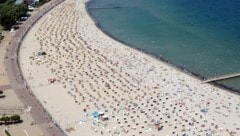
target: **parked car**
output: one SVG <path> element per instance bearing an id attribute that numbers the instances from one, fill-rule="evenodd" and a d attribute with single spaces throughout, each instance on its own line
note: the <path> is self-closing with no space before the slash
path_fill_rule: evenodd
<path id="1" fill-rule="evenodd" d="M 28 17 L 22 17 L 18 20 L 20 21 L 24 21 L 27 20 Z"/>

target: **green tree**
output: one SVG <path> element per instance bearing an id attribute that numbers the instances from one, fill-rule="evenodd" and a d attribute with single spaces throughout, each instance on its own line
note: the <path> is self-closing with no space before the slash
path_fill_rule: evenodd
<path id="1" fill-rule="evenodd" d="M 0 118 L 0 121 L 4 121 L 2 122 L 7 123 L 11 120 L 10 119 L 8 116 L 3 116 L 4 117 Z"/>
<path id="2" fill-rule="evenodd" d="M 8 0 L 0 0 L 0 3 L 4 3 Z"/>
<path id="3" fill-rule="evenodd" d="M 21 119 L 19 115 L 12 115 L 10 118 L 11 121 L 16 122 L 20 121 Z"/>
<path id="4" fill-rule="evenodd" d="M 16 18 L 13 11 L 9 11 L 3 14 L 1 14 L 0 21 L 1 25 L 5 28 L 3 29 L 10 29 L 12 25 L 13 26 L 15 24 Z"/>
<path id="5" fill-rule="evenodd" d="M 16 20 L 23 16 L 25 16 L 28 10 L 28 9 L 27 5 L 23 4 L 17 4 L 19 5 L 11 4 L 10 4 L 6 2 L 5 4 L 4 2 L 4 4 L 0 6 L 0 21 L 1 25 L 5 28 L 3 29 L 10 29 L 12 25 L 13 26 L 16 22 Z"/>
<path id="6" fill-rule="evenodd" d="M 28 10 L 28 8 L 26 4 L 18 4 L 20 5 L 15 5 L 15 6 L 14 10 L 18 19 L 23 16 L 25 16 Z"/>

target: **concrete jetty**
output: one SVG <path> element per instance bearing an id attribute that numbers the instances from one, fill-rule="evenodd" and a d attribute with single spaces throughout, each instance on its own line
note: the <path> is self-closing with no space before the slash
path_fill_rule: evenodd
<path id="1" fill-rule="evenodd" d="M 122 8 L 122 6 L 113 6 L 109 7 L 88 7 L 88 9 L 113 9 Z"/>
<path id="2" fill-rule="evenodd" d="M 218 81 L 226 79 L 234 78 L 240 76 L 240 73 L 233 73 L 235 74 L 225 75 L 218 77 L 211 78 L 203 81 L 203 83 L 207 83 L 211 82 Z"/>

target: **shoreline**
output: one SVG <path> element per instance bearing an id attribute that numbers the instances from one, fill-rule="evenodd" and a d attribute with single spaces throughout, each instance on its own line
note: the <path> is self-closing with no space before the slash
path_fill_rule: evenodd
<path id="1" fill-rule="evenodd" d="M 130 44 L 123 41 L 112 35 L 101 27 L 101 26 L 97 21 L 91 14 L 88 8 L 90 3 L 93 1 L 91 0 L 86 3 L 86 10 L 88 14 L 94 22 L 96 26 L 100 30 L 105 34 L 111 38 L 123 44 L 124 45 L 136 50 L 140 52 L 144 53 L 165 63 L 170 66 L 179 70 L 184 73 L 188 74 L 188 75 L 203 81 L 206 80 L 207 80 L 207 78 L 199 74 L 192 72 L 188 70 L 183 67 L 175 65 L 171 62 L 164 58 L 163 57 L 154 55 L 142 49 L 135 47 Z M 230 87 L 227 86 L 219 83 L 213 82 L 212 83 L 208 83 L 210 84 L 217 87 L 224 89 L 227 91 L 234 93 L 238 95 L 240 95 L 240 90 Z"/>
<path id="2" fill-rule="evenodd" d="M 87 12 L 86 5 L 86 1 L 81 1 L 67 0 L 44 16 L 31 28 L 23 42 L 20 51 L 20 64 L 23 71 L 23 76 L 27 81 L 32 91 L 45 108 L 64 131 L 69 135 L 74 136 L 80 133 L 95 135 L 100 135 L 100 133 L 112 134 L 114 132 L 120 132 L 121 129 L 127 130 L 123 134 L 150 134 L 160 133 L 149 129 L 154 129 L 152 119 L 160 118 L 161 125 L 165 128 L 159 132 L 166 134 L 173 134 L 178 133 L 185 128 L 185 125 L 193 127 L 184 121 L 194 119 L 193 123 L 196 124 L 197 129 L 201 130 L 201 124 L 213 129 L 211 125 L 211 121 L 224 127 L 229 127 L 231 131 L 235 131 L 235 127 L 239 130 L 239 124 L 234 122 L 238 117 L 234 113 L 238 111 L 233 109 L 229 110 L 229 114 L 225 109 L 218 109 L 217 105 L 221 103 L 227 104 L 228 97 L 233 99 L 232 106 L 239 107 L 238 103 L 239 101 L 238 96 L 228 91 L 224 91 L 209 84 L 202 84 L 198 78 L 195 78 L 165 62 L 160 61 L 157 58 L 130 47 L 111 38 L 100 30 Z M 95 122 L 91 117 L 92 111 L 104 111 L 109 117 L 109 121 L 103 121 Z M 45 51 L 48 56 L 35 55 L 38 51 Z M 209 106 L 209 113 L 202 113 L 201 109 Z M 216 128 L 216 130 L 224 134 L 229 133 Z M 49 83 L 48 78 L 53 79 L 55 83 Z M 218 115 L 226 124 L 218 121 Z M 206 118 L 210 123 L 204 122 L 201 118 Z M 217 115 L 216 122 L 213 116 Z M 177 124 L 177 129 L 175 125 L 174 117 Z M 178 110 L 177 115 L 174 109 Z M 83 109 L 87 109 L 86 113 Z M 91 125 L 95 123 L 98 125 Z"/>

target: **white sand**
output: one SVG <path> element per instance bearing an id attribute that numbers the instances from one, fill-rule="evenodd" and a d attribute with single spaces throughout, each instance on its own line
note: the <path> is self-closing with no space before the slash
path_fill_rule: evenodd
<path id="1" fill-rule="evenodd" d="M 226 91 L 207 84 L 203 84 L 200 80 L 194 78 L 171 67 L 166 64 L 147 55 L 130 48 L 114 40 L 107 36 L 98 29 L 85 10 L 85 1 L 81 0 L 68 0 L 47 14 L 30 30 L 22 44 L 20 52 L 20 61 L 22 70 L 25 77 L 33 92 L 51 114 L 56 121 L 66 132 L 69 136 L 90 135 L 110 135 L 114 134 L 129 135 L 174 135 L 178 134 L 197 135 L 204 135 L 208 134 L 217 135 L 240 135 L 240 109 L 240 99 L 238 95 Z M 94 121 L 90 114 L 95 111 L 104 111 L 109 118 L 109 121 Z M 42 50 L 48 55 L 32 55 Z M 58 80 L 53 83 L 48 83 L 49 77 Z M 162 128 L 163 129 L 157 132 L 156 127 Z M 159 126 L 153 124 L 159 121 Z M 200 110 L 206 109 L 205 114 Z M 85 115 L 83 109 L 87 109 Z M 82 119 L 86 123 L 80 123 Z"/>

